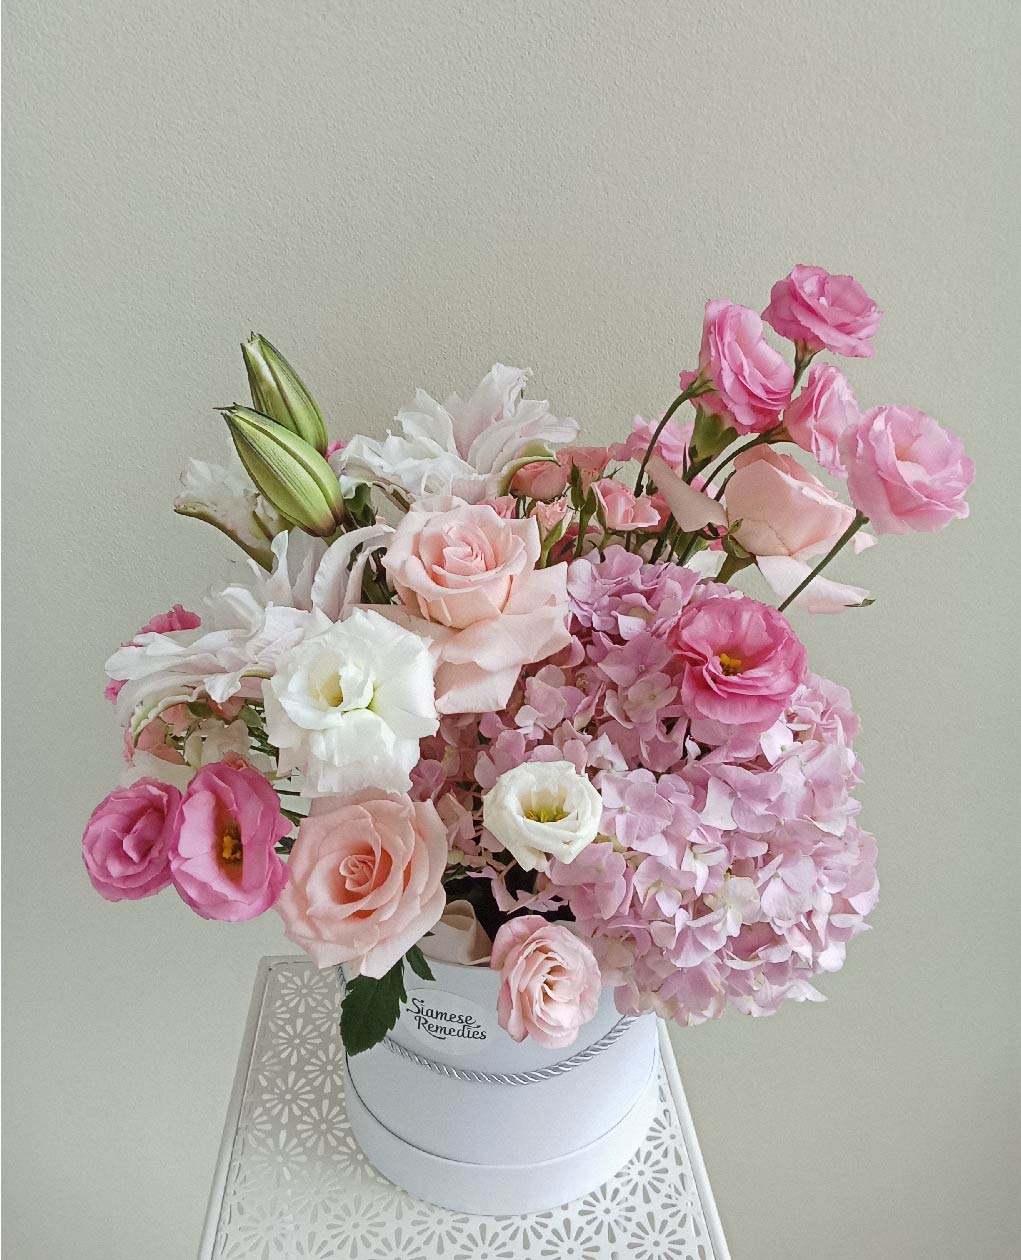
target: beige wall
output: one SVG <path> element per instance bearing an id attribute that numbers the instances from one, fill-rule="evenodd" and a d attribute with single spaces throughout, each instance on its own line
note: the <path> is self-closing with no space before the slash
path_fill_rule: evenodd
<path id="1" fill-rule="evenodd" d="M 204 924 L 174 898 L 112 907 L 91 894 L 77 855 L 82 824 L 118 771 L 117 730 L 101 695 L 104 656 L 154 610 L 197 598 L 224 574 L 228 545 L 169 510 L 184 455 L 226 456 L 225 434 L 211 409 L 243 393 L 238 340 L 254 326 L 292 352 L 342 432 L 378 428 L 419 383 L 438 393 L 473 385 L 496 358 L 535 368 L 535 388 L 602 440 L 669 400 L 676 370 L 691 363 L 707 296 L 764 305 L 770 283 L 800 260 L 856 273 L 887 312 L 876 361 L 848 369 L 863 402 L 905 401 L 926 409 L 963 434 L 979 467 L 971 520 L 937 537 L 887 540 L 860 564 L 879 601 L 871 611 L 802 624 L 817 668 L 851 685 L 864 719 L 865 821 L 880 836 L 884 901 L 842 975 L 823 982 L 831 1002 L 677 1033 L 675 1043 L 733 1251 L 738 1260 L 1007 1257 L 1014 1220 L 1016 1145 L 1009 1104 L 1017 1085 L 1016 567 L 1018 180 L 1009 142 L 1020 26 L 1013 3 L 544 3 L 249 3 L 14 0 L 7 5 L 6 638 L 7 1239 L 12 1259 L 157 1260 L 191 1254 L 197 1238 L 256 959 L 283 946 L 274 917 L 243 928 Z"/>

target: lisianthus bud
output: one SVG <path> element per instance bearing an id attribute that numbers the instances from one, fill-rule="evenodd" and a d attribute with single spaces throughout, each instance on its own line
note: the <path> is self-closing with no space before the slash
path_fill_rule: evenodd
<path id="1" fill-rule="evenodd" d="M 326 456 L 328 441 L 324 421 L 314 400 L 303 382 L 282 354 L 260 334 L 252 333 L 248 342 L 241 347 L 248 377 L 254 408 L 302 438 L 320 454 Z"/>
<path id="2" fill-rule="evenodd" d="M 288 519 L 310 534 L 327 537 L 335 533 L 344 516 L 344 503 L 337 477 L 320 453 L 289 429 L 248 408 L 237 406 L 223 410 L 239 458 L 262 495 Z"/>

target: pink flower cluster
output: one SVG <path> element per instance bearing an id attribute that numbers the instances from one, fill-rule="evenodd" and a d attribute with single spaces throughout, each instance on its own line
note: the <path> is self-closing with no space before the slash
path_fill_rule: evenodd
<path id="1" fill-rule="evenodd" d="M 819 999 L 810 977 L 842 966 L 846 941 L 864 930 L 864 917 L 877 901 L 874 840 L 857 827 L 858 805 L 852 795 L 860 771 L 852 747 L 858 725 L 846 690 L 806 672 L 804 650 L 780 615 L 724 586 L 699 583 L 689 570 L 673 564 L 652 565 L 618 547 L 569 566 L 573 644 L 552 661 L 525 671 L 505 711 L 474 721 L 446 719 L 416 773 L 418 795 L 434 799 L 467 866 L 500 881 L 484 832 L 478 839 L 472 785 L 488 790 L 502 773 L 525 762 L 567 760 L 591 776 L 604 801 L 600 835 L 568 864 L 556 861 L 520 905 L 547 910 L 566 904 L 625 1013 L 652 1009 L 687 1024 L 721 1015 L 728 1002 L 751 1014 L 772 1013 L 785 998 Z M 496 897 L 510 908 L 515 899 L 502 887 Z"/>

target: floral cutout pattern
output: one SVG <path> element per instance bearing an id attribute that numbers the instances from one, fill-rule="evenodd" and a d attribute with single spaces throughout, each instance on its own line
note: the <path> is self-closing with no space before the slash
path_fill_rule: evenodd
<path id="1" fill-rule="evenodd" d="M 472 1217 L 427 1204 L 399 1190 L 373 1170 L 352 1136 L 344 1104 L 343 1062 L 337 1030 L 341 995 L 331 972 L 319 972 L 302 958 L 274 963 L 269 968 L 222 1200 L 214 1209 L 218 1217 L 209 1260 L 564 1260 L 727 1260 L 726 1251 L 714 1247 L 676 1104 L 664 1068 L 660 1068 L 660 1105 L 642 1149 L 613 1179 L 584 1197 L 557 1209 L 528 1216 Z"/>

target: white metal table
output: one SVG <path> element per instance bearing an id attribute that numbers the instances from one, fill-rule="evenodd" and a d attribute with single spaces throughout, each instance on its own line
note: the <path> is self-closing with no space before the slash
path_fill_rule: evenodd
<path id="1" fill-rule="evenodd" d="M 485 1217 L 456 1214 L 412 1198 L 376 1173 L 353 1140 L 345 1112 L 343 1051 L 337 1028 L 341 995 L 332 972 L 320 972 L 307 959 L 292 957 L 262 959 L 257 976 L 199 1252 L 200 1260 L 608 1260 L 730 1260 L 718 1214 L 665 1028 L 661 1027 L 660 1106 L 642 1148 L 614 1178 L 595 1191 L 560 1208 L 530 1216 Z"/>

